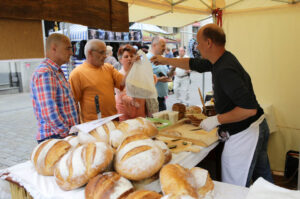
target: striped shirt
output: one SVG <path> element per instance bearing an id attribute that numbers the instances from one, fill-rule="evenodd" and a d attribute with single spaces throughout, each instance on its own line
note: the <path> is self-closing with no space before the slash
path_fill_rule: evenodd
<path id="1" fill-rule="evenodd" d="M 60 67 L 50 59 L 46 58 L 36 69 L 32 76 L 31 83 L 31 93 L 34 113 L 38 121 L 38 132 L 36 138 L 37 140 L 41 140 L 48 137 L 52 135 L 59 135 L 63 137 L 67 136 L 69 131 L 72 126 L 78 124 L 78 116 L 77 109 L 71 89 L 69 84 L 65 78 L 63 73 Z"/>

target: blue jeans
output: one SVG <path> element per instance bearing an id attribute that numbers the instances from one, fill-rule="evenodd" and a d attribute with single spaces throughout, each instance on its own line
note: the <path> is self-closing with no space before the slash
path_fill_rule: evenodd
<path id="1" fill-rule="evenodd" d="M 64 138 L 59 135 L 55 134 L 53 135 L 52 135 L 41 140 L 37 140 L 38 144 L 46 140 L 51 139 L 62 139 Z"/>
<path id="2" fill-rule="evenodd" d="M 260 177 L 262 177 L 266 180 L 272 183 L 273 183 L 273 180 L 271 171 L 268 157 L 267 150 L 269 135 L 269 128 L 267 123 L 265 119 L 264 120 L 259 126 L 259 136 L 257 144 L 253 158 L 250 167 L 247 179 L 246 187 L 249 187 L 252 179 L 253 182 Z"/>

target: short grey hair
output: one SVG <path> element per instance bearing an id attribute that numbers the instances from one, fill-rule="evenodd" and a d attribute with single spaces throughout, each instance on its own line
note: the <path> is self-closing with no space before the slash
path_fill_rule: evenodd
<path id="1" fill-rule="evenodd" d="M 110 55 L 108 54 L 112 53 L 113 47 L 108 45 L 106 47 L 106 55 Z"/>
<path id="2" fill-rule="evenodd" d="M 86 44 L 84 49 L 84 53 L 87 59 L 88 52 L 92 50 L 96 50 L 98 47 L 97 43 L 98 45 L 99 43 L 102 44 L 106 45 L 104 42 L 98 39 L 91 39 L 93 40 L 89 40 Z"/>
<path id="3" fill-rule="evenodd" d="M 153 46 L 155 44 L 159 43 L 159 42 L 162 38 L 164 41 L 164 38 L 160 36 L 156 36 L 152 38 L 151 46 L 152 45 Z"/>

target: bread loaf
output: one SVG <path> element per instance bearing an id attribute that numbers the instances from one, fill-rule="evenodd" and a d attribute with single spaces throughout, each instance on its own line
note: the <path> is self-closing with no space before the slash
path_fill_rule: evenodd
<path id="1" fill-rule="evenodd" d="M 186 108 L 186 114 L 198 114 L 202 113 L 202 109 L 200 107 L 196 106 L 190 106 Z"/>
<path id="2" fill-rule="evenodd" d="M 172 158 L 172 153 L 169 149 L 167 145 L 162 141 L 158 140 L 156 140 L 154 141 L 157 146 L 161 148 L 162 152 L 164 153 L 165 159 L 164 164 L 166 164 L 170 162 Z"/>
<path id="3" fill-rule="evenodd" d="M 115 130 L 117 125 L 118 125 L 118 122 L 114 121 L 110 121 L 100 126 L 88 133 L 83 132 L 79 131 L 78 136 L 80 144 L 85 144 L 95 142 L 104 142 L 108 143 L 109 141 L 109 133 L 114 130 Z"/>
<path id="4" fill-rule="evenodd" d="M 118 173 L 114 172 L 106 172 L 96 176 L 90 180 L 85 188 L 85 199 L 99 199 L 103 198 L 103 199 L 107 198 L 112 199 L 125 199 L 132 191 L 133 193 L 133 187 L 130 181 L 125 178 L 120 176 Z"/>
<path id="5" fill-rule="evenodd" d="M 173 194 L 168 194 L 170 195 L 166 195 L 161 198 L 162 199 L 198 199 L 193 197 L 192 197 L 188 195 L 182 195 L 178 196 Z"/>
<path id="6" fill-rule="evenodd" d="M 184 104 L 179 103 L 175 103 L 174 105 L 173 103 L 172 109 L 173 111 L 177 111 L 178 113 L 178 120 L 182 119 L 183 118 L 184 118 L 186 110 L 186 108 Z"/>
<path id="7" fill-rule="evenodd" d="M 96 143 L 91 143 L 83 145 L 79 147 L 74 150 L 69 152 L 63 156 L 57 165 L 55 169 L 55 178 L 57 183 L 62 189 L 67 190 L 71 190 L 82 186 L 88 182 L 88 180 L 106 169 L 111 162 L 113 158 L 113 152 L 111 147 L 107 144 L 103 142 L 94 142 Z"/>
<path id="8" fill-rule="evenodd" d="M 163 196 L 158 193 L 153 191 L 143 190 L 140 190 L 133 192 L 125 199 L 159 199 Z"/>
<path id="9" fill-rule="evenodd" d="M 214 185 L 208 173 L 208 171 L 197 167 L 191 169 L 191 170 L 184 168 L 177 164 L 170 164 L 163 167 L 160 172 L 160 181 L 162 190 L 165 195 L 170 195 L 164 199 L 178 199 L 189 198 L 204 199 L 202 198 L 208 199 L 212 199 L 214 194 L 213 193 Z"/>
<path id="10" fill-rule="evenodd" d="M 164 155 L 161 149 L 155 144 L 153 140 L 146 136 L 141 134 L 136 135 L 130 136 L 124 139 L 124 140 L 117 150 L 114 164 L 117 172 L 128 179 L 133 180 L 142 180 L 146 178 L 150 177 L 160 170 L 164 162 Z"/>
<path id="11" fill-rule="evenodd" d="M 63 139 L 66 141 L 73 147 L 71 148 L 75 148 L 79 146 L 80 145 L 79 141 L 78 136 L 72 135 L 73 136 L 68 136 L 65 138 Z"/>
<path id="12" fill-rule="evenodd" d="M 152 137 L 158 134 L 158 131 L 154 124 L 148 120 L 144 118 L 140 117 L 137 118 L 128 120 L 121 122 L 117 128 L 125 134 L 130 135 L 130 132 L 138 129 L 140 132 L 141 133 L 146 135 L 150 137 Z"/>
<path id="13" fill-rule="evenodd" d="M 182 195 L 188 195 L 195 198 L 198 198 L 198 196 L 196 188 L 196 183 L 194 178 L 192 174 L 189 170 L 189 169 L 184 168 L 177 164 L 168 164 L 163 167 L 160 172 L 160 178 L 161 188 L 164 195 L 173 194 L 177 196 Z"/>
<path id="14" fill-rule="evenodd" d="M 54 175 L 54 171 L 55 165 L 61 158 L 64 154 L 68 152 L 68 151 L 71 147 L 71 145 L 66 141 L 58 139 L 50 139 L 41 143 L 35 147 L 31 155 L 31 160 L 38 173 L 42 175 L 48 176 L 52 176 Z"/>
<path id="15" fill-rule="evenodd" d="M 129 136 L 137 134 L 143 134 L 152 137 L 158 134 L 158 130 L 157 129 L 153 123 L 144 118 L 139 117 L 139 118 L 127 120 L 120 123 L 116 130 L 110 132 L 109 142 L 113 148 L 117 148 L 123 140 L 124 139 Z"/>

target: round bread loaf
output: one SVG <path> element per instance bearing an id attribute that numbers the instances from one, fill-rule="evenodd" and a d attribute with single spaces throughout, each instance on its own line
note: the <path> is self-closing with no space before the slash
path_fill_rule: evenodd
<path id="1" fill-rule="evenodd" d="M 114 165 L 117 172 L 128 179 L 133 180 L 142 180 L 146 178 L 150 177 L 160 170 L 164 162 L 164 155 L 162 151 L 154 142 L 154 141 L 147 136 L 142 134 L 138 134 L 132 136 L 126 137 L 122 143 L 117 150 Z"/>
<path id="2" fill-rule="evenodd" d="M 137 134 L 143 134 L 152 137 L 158 134 L 158 130 L 157 129 L 153 123 L 144 118 L 139 117 L 139 118 L 124 121 L 120 123 L 116 130 L 110 132 L 109 142 L 113 148 L 117 148 L 124 139 L 129 136 Z"/>
<path id="3" fill-rule="evenodd" d="M 181 166 L 177 164 L 168 164 L 163 167 L 160 172 L 160 182 L 162 191 L 164 195 L 173 194 L 177 196 L 184 195 L 188 195 L 192 197 L 197 198 L 198 196 L 196 188 L 196 183 L 194 178 L 192 174 L 189 169 L 184 168 Z"/>
<path id="4" fill-rule="evenodd" d="M 161 198 L 162 199 L 198 199 L 193 197 L 192 197 L 188 195 L 183 195 L 177 196 L 173 194 L 168 194 L 170 195 L 166 195 Z"/>
<path id="5" fill-rule="evenodd" d="M 65 153 L 67 153 L 71 146 L 69 142 L 59 139 L 50 139 L 41 143 L 35 147 L 31 155 L 31 160 L 36 169 L 39 174 L 47 176 L 53 176 L 54 174 L 55 165 L 61 158 Z"/>
<path id="6" fill-rule="evenodd" d="M 73 147 L 71 148 L 75 148 L 79 146 L 80 145 L 79 141 L 78 136 L 72 135 L 73 136 L 68 136 L 65 138 L 63 139 L 68 142 L 69 142 L 69 144 Z"/>
<path id="7" fill-rule="evenodd" d="M 214 194 L 213 192 L 214 188 L 213 180 L 212 181 L 207 170 L 196 167 L 192 168 L 191 170 L 184 168 L 177 164 L 170 164 L 163 167 L 160 172 L 160 176 L 161 188 L 164 194 L 169 195 L 166 199 L 177 199 L 192 198 L 201 199 L 203 198 L 208 199 L 212 199 Z"/>
<path id="8" fill-rule="evenodd" d="M 125 178 L 120 176 L 118 173 L 114 172 L 106 172 L 104 173 L 96 176 L 90 180 L 85 188 L 85 199 L 98 199 L 103 198 L 103 199 L 107 198 L 112 199 L 125 199 L 132 191 L 133 193 L 133 187 L 130 181 Z"/>
<path id="9" fill-rule="evenodd" d="M 165 159 L 164 164 L 166 164 L 170 162 L 172 158 L 172 153 L 166 144 L 162 141 L 158 140 L 154 140 L 155 144 L 161 148 L 163 153 L 164 153 Z"/>
<path id="10" fill-rule="evenodd" d="M 196 106 L 190 106 L 186 108 L 186 114 L 198 114 L 202 113 L 202 109 L 200 107 Z"/>
<path id="11" fill-rule="evenodd" d="M 75 189 L 82 186 L 87 183 L 89 179 L 93 177 L 107 168 L 111 162 L 113 158 L 113 151 L 111 147 L 107 144 L 103 142 L 94 142 L 96 143 L 91 143 L 83 145 L 79 147 L 72 151 L 71 151 L 64 155 L 56 166 L 55 171 L 55 178 L 57 183 L 62 189 L 66 190 L 70 190 Z"/>
<path id="12" fill-rule="evenodd" d="M 118 122 L 114 121 L 110 121 L 100 126 L 88 133 L 83 132 L 79 131 L 78 136 L 78 137 L 80 144 L 85 144 L 95 142 L 104 142 L 108 143 L 109 141 L 109 133 L 114 130 L 115 130 L 118 125 Z"/>
<path id="13" fill-rule="evenodd" d="M 214 184 L 207 170 L 197 167 L 195 167 L 190 170 L 192 173 L 196 181 L 196 185 L 198 194 L 198 198 L 213 199 L 214 197 Z"/>
<path id="14" fill-rule="evenodd" d="M 137 118 L 128 120 L 121 122 L 117 128 L 118 129 L 121 131 L 126 135 L 130 135 L 130 132 L 137 130 L 142 134 L 152 137 L 158 134 L 158 131 L 154 124 L 148 120 L 144 118 L 140 117 Z"/>
<path id="15" fill-rule="evenodd" d="M 162 195 L 158 193 L 153 191 L 143 190 L 139 190 L 134 192 L 133 192 L 125 199 L 159 199 L 163 196 Z"/>

